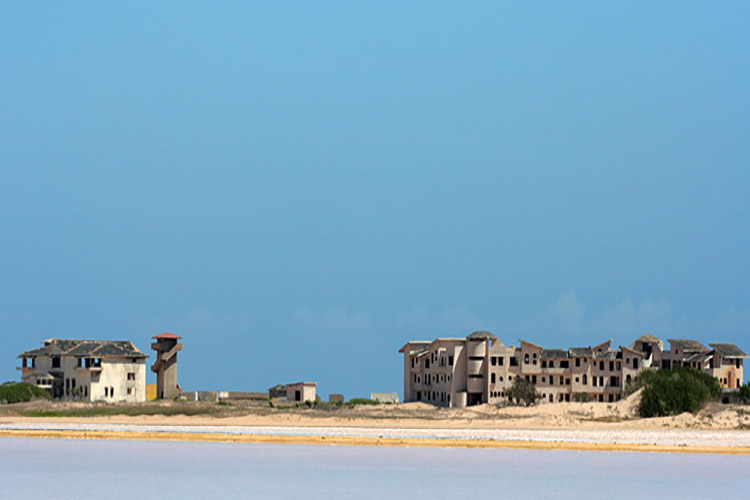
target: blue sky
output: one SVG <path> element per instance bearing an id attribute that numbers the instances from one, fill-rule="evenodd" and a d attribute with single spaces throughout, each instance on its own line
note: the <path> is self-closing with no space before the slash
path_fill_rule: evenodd
<path id="1" fill-rule="evenodd" d="M 750 237 L 748 233 L 750 173 L 750 8 L 746 3 L 650 2 L 595 5 L 578 1 L 509 5 L 498 2 L 252 3 L 135 2 L 119 6 L 79 3 L 4 4 L 0 8 L 0 219 L 0 380 L 18 378 L 16 355 L 50 337 L 131 339 L 146 352 L 150 336 L 168 330 L 184 336 L 179 379 L 185 389 L 262 390 L 278 382 L 318 380 L 320 393 L 342 392 L 348 397 L 402 389 L 400 347 L 407 341 L 491 330 L 509 345 L 523 338 L 552 347 L 593 344 L 608 338 L 625 345 L 642 333 L 736 343 L 750 351 Z"/>

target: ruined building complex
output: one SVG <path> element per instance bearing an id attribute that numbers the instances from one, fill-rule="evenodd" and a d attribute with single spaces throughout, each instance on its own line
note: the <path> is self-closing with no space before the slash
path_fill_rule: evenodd
<path id="1" fill-rule="evenodd" d="M 663 341 L 651 335 L 644 335 L 627 347 L 612 348 L 610 340 L 595 346 L 563 349 L 550 349 L 522 340 L 519 347 L 505 346 L 491 332 L 477 331 L 464 338 L 439 338 L 432 341 L 411 341 L 398 351 L 404 354 L 404 402 L 420 401 L 443 406 L 462 407 L 485 403 L 499 403 L 507 401 L 507 392 L 514 378 L 522 377 L 534 384 L 545 402 L 561 402 L 575 400 L 579 395 L 600 402 L 618 402 L 626 383 L 647 368 L 666 369 L 682 366 L 693 367 L 716 378 L 724 389 L 735 389 L 741 385 L 743 378 L 743 359 L 748 356 L 735 345 L 711 343 L 709 348 L 694 340 L 668 339 L 670 349 L 665 350 Z"/>
<path id="2" fill-rule="evenodd" d="M 48 390 L 52 396 L 57 398 L 72 397 L 88 401 L 129 402 L 141 402 L 146 400 L 145 391 L 146 380 L 145 361 L 146 356 L 130 341 L 111 341 L 50 339 L 45 341 L 43 347 L 22 353 L 18 357 L 22 359 L 22 381 Z"/>

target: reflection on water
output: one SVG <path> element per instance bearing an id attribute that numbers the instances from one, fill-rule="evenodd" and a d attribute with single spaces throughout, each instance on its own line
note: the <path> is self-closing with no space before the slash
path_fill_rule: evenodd
<path id="1" fill-rule="evenodd" d="M 0 498 L 47 498 L 62 499 L 101 498 L 119 499 L 174 498 L 417 498 L 427 495 L 434 498 L 465 498 L 488 494 L 490 498 L 665 498 L 715 498 L 725 494 L 739 498 L 747 496 L 750 480 L 746 475 L 750 462 L 749 456 L 645 453 L 474 449 L 309 446 L 214 443 L 191 443 L 0 438 Z"/>

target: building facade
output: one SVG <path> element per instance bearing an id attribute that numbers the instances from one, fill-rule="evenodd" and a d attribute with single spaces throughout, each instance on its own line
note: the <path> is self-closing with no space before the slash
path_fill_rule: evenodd
<path id="1" fill-rule="evenodd" d="M 46 390 L 55 398 L 68 398 L 89 401 L 128 402 L 142 402 L 146 400 L 146 356 L 130 341 L 110 341 L 50 339 L 45 341 L 43 347 L 22 353 L 18 357 L 22 359 L 22 366 L 18 368 L 22 373 L 22 381 L 33 384 Z"/>
<path id="2" fill-rule="evenodd" d="M 432 341 L 410 341 L 399 350 L 404 356 L 404 402 L 420 401 L 441 406 L 463 407 L 484 403 L 496 404 L 508 401 L 507 393 L 515 378 L 522 377 L 535 385 L 544 403 L 589 400 L 603 402 L 620 401 L 625 385 L 644 369 L 667 369 L 680 366 L 694 367 L 716 378 L 724 389 L 737 389 L 743 382 L 743 359 L 748 356 L 734 344 L 710 344 L 710 349 L 693 340 L 669 339 L 670 349 L 665 351 L 663 341 L 651 335 L 644 335 L 629 346 L 620 346 L 614 349 L 610 340 L 594 346 L 559 349 L 547 349 L 522 339 L 518 347 L 504 345 L 490 332 L 477 331 L 464 338 L 439 338 Z"/>

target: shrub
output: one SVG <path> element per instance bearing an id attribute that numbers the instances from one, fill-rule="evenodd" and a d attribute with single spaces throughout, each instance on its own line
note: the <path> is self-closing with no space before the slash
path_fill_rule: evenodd
<path id="1" fill-rule="evenodd" d="M 511 388 L 507 392 L 508 399 L 511 404 L 520 404 L 526 406 L 532 406 L 541 396 L 536 390 L 535 384 L 521 377 L 516 377 Z"/>
<path id="2" fill-rule="evenodd" d="M 737 399 L 740 404 L 744 404 L 746 405 L 750 404 L 750 385 L 745 384 L 740 387 L 737 393 Z"/>
<path id="3" fill-rule="evenodd" d="M 651 382 L 656 375 L 657 371 L 658 370 L 648 369 L 640 372 L 637 376 L 626 383 L 623 392 L 622 397 L 626 398 L 647 385 Z"/>
<path id="4" fill-rule="evenodd" d="M 369 399 L 363 398 L 353 398 L 347 403 L 352 406 L 361 405 L 375 405 L 379 404 L 377 401 Z"/>
<path id="5" fill-rule="evenodd" d="M 577 392 L 572 394 L 572 399 L 575 403 L 576 402 L 584 403 L 593 401 L 594 397 L 590 394 L 586 393 Z"/>
<path id="6" fill-rule="evenodd" d="M 718 381 L 709 375 L 691 368 L 677 368 L 672 370 L 661 370 L 650 375 L 644 385 L 639 412 L 642 417 L 649 417 L 675 415 L 685 412 L 696 413 L 710 398 L 718 398 L 721 394 L 721 389 Z"/>
<path id="7" fill-rule="evenodd" d="M 14 383 L 10 382 L 0 386 L 0 402 L 8 404 L 23 402 L 41 398 L 46 399 L 50 399 L 49 393 L 43 389 L 27 383 Z"/>

